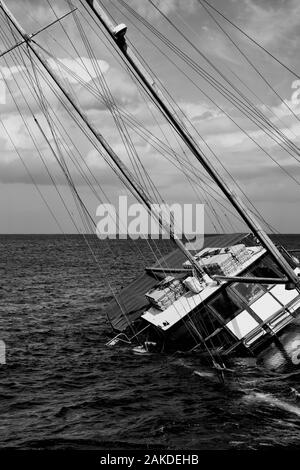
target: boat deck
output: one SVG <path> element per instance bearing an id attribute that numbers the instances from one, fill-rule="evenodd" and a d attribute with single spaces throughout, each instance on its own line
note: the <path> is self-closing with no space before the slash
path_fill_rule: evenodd
<path id="1" fill-rule="evenodd" d="M 151 306 L 142 316 L 145 320 L 164 330 L 167 330 L 181 319 L 187 315 L 194 309 L 221 288 L 222 284 L 214 284 L 216 285 L 206 286 L 200 293 L 196 294 L 189 292 L 185 294 L 176 300 L 175 300 L 173 304 L 163 311 L 157 309 Z M 253 255 L 247 260 L 244 263 L 240 264 L 235 274 L 238 275 L 242 272 L 265 253 L 265 250 L 260 246 L 256 247 L 253 247 Z"/>
<path id="2" fill-rule="evenodd" d="M 157 278 L 148 270 L 127 286 L 112 300 L 107 309 L 107 316 L 113 328 L 117 331 L 122 332 L 133 322 L 143 314 L 149 307 L 149 303 L 144 294 L 158 283 Z M 222 248 L 240 243 L 244 239 L 249 235 L 240 233 L 238 234 L 233 234 L 211 235 L 205 236 L 204 241 L 203 248 L 214 246 Z M 176 249 L 159 260 L 153 267 L 172 268 L 181 269 L 183 262 L 187 260 L 184 255 L 179 249 Z"/>

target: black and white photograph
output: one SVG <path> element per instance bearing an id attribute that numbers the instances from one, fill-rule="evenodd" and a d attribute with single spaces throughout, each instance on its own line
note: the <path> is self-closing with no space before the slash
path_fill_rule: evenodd
<path id="1" fill-rule="evenodd" d="M 300 451 L 300 0 L 0 0 L 0 451 L 22 459 L 59 462 L 62 456 L 97 466 L 128 468 L 185 465 L 204 469 L 204 456 L 223 461 L 239 455 L 259 456 L 265 452 Z"/>

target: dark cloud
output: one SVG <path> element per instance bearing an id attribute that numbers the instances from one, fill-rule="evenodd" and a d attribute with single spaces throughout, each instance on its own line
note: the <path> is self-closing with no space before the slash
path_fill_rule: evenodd
<path id="1" fill-rule="evenodd" d="M 293 4 L 293 0 L 252 0 L 252 3 L 258 5 L 256 6 L 262 7 L 268 9 L 280 9 L 288 7 L 292 5 Z"/>

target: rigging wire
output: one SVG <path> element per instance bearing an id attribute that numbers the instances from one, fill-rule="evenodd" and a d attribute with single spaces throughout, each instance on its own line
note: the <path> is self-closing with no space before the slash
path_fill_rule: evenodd
<path id="1" fill-rule="evenodd" d="M 10 94 L 21 117 L 27 130 L 42 161 L 50 178 L 52 183 L 56 190 L 59 195 L 60 199 L 68 214 L 77 232 L 82 235 L 91 253 L 93 258 L 97 265 L 102 275 L 103 275 L 103 271 L 98 261 L 84 232 L 79 229 L 72 213 L 67 206 L 61 193 L 58 188 L 56 183 L 48 168 L 47 164 L 40 151 L 32 134 L 21 110 L 15 99 L 10 87 L 6 81 L 7 86 Z M 73 192 L 76 196 L 75 201 L 79 201 L 81 206 L 81 210 L 88 214 L 88 211 L 86 207 L 80 197 L 71 178 L 69 173 L 66 169 L 65 165 L 62 165 L 58 158 L 56 158 L 59 165 L 65 175 L 68 182 Z M 21 94 L 29 107 L 30 112 L 32 113 L 32 111 L 25 97 L 24 98 L 23 90 L 19 89 Z M 118 304 L 118 299 L 116 298 L 116 294 L 110 286 L 110 289 Z M 48 144 L 51 150 L 55 153 L 48 140 Z M 93 222 L 93 220 L 89 213 L 89 220 Z M 119 305 L 120 309 L 125 314 L 123 310 L 121 305 Z M 84 224 L 86 230 L 88 225 Z M 130 324 L 129 320 L 128 322 L 129 326 Z M 133 331 L 134 335 L 135 333 L 134 329 Z M 83 223 L 85 221 L 82 219 Z M 87 233 L 90 231 L 88 229 Z M 109 285 L 111 284 L 107 281 Z M 80 214 L 80 207 L 79 212 Z M 45 106 L 44 109 L 45 112 Z"/>
<path id="2" fill-rule="evenodd" d="M 294 176 L 289 173 L 289 171 L 288 173 L 286 169 L 283 170 L 286 172 L 287 172 L 288 176 L 295 180 L 295 178 L 293 177 Z M 281 169 L 282 167 L 282 165 L 279 164 L 279 166 Z M 299 183 L 298 180 L 294 181 L 298 183 L 297 184 Z M 276 163 L 276 164 L 278 164 L 278 161 L 277 163 L 275 162 L 277 161 L 273 162 Z M 124 3 L 123 1 L 122 3 Z"/>
<path id="3" fill-rule="evenodd" d="M 300 79 L 300 75 L 284 63 L 263 46 L 260 44 L 252 37 L 248 34 L 241 28 L 238 26 L 231 20 L 222 13 L 215 7 L 206 0 L 201 0 L 204 2 L 224 19 L 236 29 L 246 37 L 253 43 L 267 54 L 279 64 L 288 71 L 296 78 Z"/>
<path id="4" fill-rule="evenodd" d="M 259 112 L 257 109 L 250 101 L 224 74 L 199 48 L 192 42 L 160 8 L 154 4 L 152 0 L 147 0 L 160 14 L 177 32 L 180 36 L 184 38 L 187 42 L 217 73 L 221 76 L 223 80 L 227 83 L 251 106 L 255 109 L 256 112 Z M 253 63 L 251 62 L 252 66 L 264 81 L 269 87 L 276 95 L 282 103 L 286 104 L 285 105 L 299 122 L 299 118 L 278 93 L 265 78 Z M 239 47 L 240 54 L 244 54 L 243 53 Z M 265 117 L 260 113 L 259 114 L 265 119 Z M 250 64 L 250 61 L 247 57 L 247 60 Z M 199 4 L 202 1 L 198 0 Z"/>
<path id="5" fill-rule="evenodd" d="M 218 27 L 239 52 L 242 56 L 253 69 L 259 76 L 263 81 L 273 92 L 277 97 L 298 121 L 300 121 L 299 117 L 295 114 L 294 110 L 293 110 L 273 87 L 269 80 L 267 80 L 263 74 L 254 63 L 232 38 L 228 32 L 221 25 L 214 16 L 205 5 L 202 0 L 197 0 L 209 16 Z M 276 113 L 273 114 L 277 117 Z"/>
<path id="6" fill-rule="evenodd" d="M 224 166 L 210 147 L 208 147 L 210 151 L 212 151 L 214 156 L 215 156 L 223 168 L 229 175 L 233 181 L 238 187 L 250 203 L 254 209 L 254 213 L 267 225 L 265 226 L 269 226 L 269 228 L 271 228 L 270 224 L 268 225 L 268 223 L 263 219 L 262 218 L 261 214 L 257 213 L 257 210 L 241 188 L 238 184 L 233 178 L 228 171 Z M 131 45 L 134 49 L 136 54 L 140 57 L 139 58 L 143 63 L 145 67 L 149 69 L 143 58 L 138 52 L 135 47 Z M 154 75 L 154 76 L 156 81 L 159 82 L 159 81 L 158 77 L 154 74 L 152 70 L 150 70 L 150 74 Z M 166 56 L 166 58 L 172 61 L 169 57 L 170 56 Z M 171 96 L 170 98 L 173 102 L 174 104 L 174 101 Z M 203 137 L 198 133 L 201 139 Z M 170 106 L 172 106 L 172 103 L 169 102 Z M 173 107 L 174 113 L 176 113 L 176 112 Z M 139 29 L 136 24 L 134 25 Z M 187 119 L 187 117 L 185 114 L 185 118 Z M 119 9 L 115 6 L 115 8 Z M 187 78 L 189 78 L 186 74 Z M 239 129 L 243 130 L 242 128 Z M 233 121 L 234 123 L 236 122 L 234 121 Z M 254 141 L 255 143 L 257 142 L 255 141 Z M 162 86 L 161 82 L 160 83 Z M 200 88 L 199 89 L 201 92 Z"/>
<path id="7" fill-rule="evenodd" d="M 81 207 L 82 211 L 86 213 L 87 216 L 87 212 L 86 208 L 84 204 L 80 203 L 80 198 L 79 194 L 78 194 L 75 189 L 76 199 L 78 200 L 81 205 Z M 62 165 L 62 170 L 65 166 L 65 173 L 67 180 L 71 185 L 73 188 L 74 190 L 74 184 L 70 179 L 70 177 L 67 177 L 69 173 L 66 168 L 65 165 Z M 41 90 L 38 91 L 41 93 Z"/>
<path id="8" fill-rule="evenodd" d="M 197 171 L 195 167 L 189 168 L 187 166 L 187 168 L 189 171 L 194 172 L 195 170 Z M 71 73 L 69 74 L 71 74 L 75 76 L 76 76 L 76 74 L 74 75 L 70 69 L 67 70 Z M 48 51 L 46 51 L 43 47 L 43 51 L 45 52 L 49 55 L 50 55 Z M 220 195 L 217 191 L 216 194 L 219 196 Z M 215 192 L 215 191 L 211 186 L 211 189 Z M 205 182 L 206 185 L 209 183 Z M 68 68 L 64 66 L 66 69 Z M 78 75 L 77 78 L 79 78 Z"/>
<path id="9" fill-rule="evenodd" d="M 295 158 L 288 149 L 288 148 L 297 154 L 299 154 L 299 148 L 285 136 L 283 143 L 289 148 L 284 147 L 280 142 L 283 139 L 275 124 L 268 120 L 265 115 L 260 112 L 252 103 L 246 102 L 240 99 L 248 99 L 238 91 L 241 97 L 239 98 L 219 81 L 208 72 L 206 71 L 181 49 L 169 40 L 165 36 L 146 20 L 129 6 L 127 3 L 122 0 L 118 0 L 124 7 L 126 9 L 148 29 L 169 48 L 198 74 L 230 102 L 241 112 L 279 145 L 288 153 Z M 275 140 L 276 133 L 279 141 Z M 159 86 L 163 87 L 162 82 Z M 164 93 L 168 94 L 167 89 Z"/>

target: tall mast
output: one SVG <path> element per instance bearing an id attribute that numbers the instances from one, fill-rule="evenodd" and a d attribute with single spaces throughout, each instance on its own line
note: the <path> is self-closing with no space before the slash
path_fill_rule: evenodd
<path id="1" fill-rule="evenodd" d="M 121 52 L 124 58 L 130 65 L 136 74 L 151 94 L 159 108 L 172 124 L 182 139 L 199 162 L 215 182 L 236 210 L 242 219 L 259 240 L 264 248 L 268 251 L 276 263 L 284 272 L 291 283 L 300 289 L 300 280 L 289 264 L 252 214 L 237 195 L 231 191 L 208 159 L 203 154 L 195 141 L 179 118 L 175 116 L 170 108 L 168 103 L 152 78 L 128 45 L 125 36 L 128 28 L 124 24 L 114 25 L 97 0 L 86 0 L 86 2 Z"/>
<path id="2" fill-rule="evenodd" d="M 30 50 L 42 65 L 54 81 L 65 97 L 75 110 L 87 127 L 109 156 L 119 171 L 134 195 L 144 204 L 151 215 L 154 215 L 160 227 L 170 233 L 170 237 L 184 254 L 199 274 L 202 275 L 203 271 L 192 255 L 185 247 L 183 243 L 176 236 L 172 220 L 166 221 L 163 216 L 153 203 L 148 195 L 127 167 L 117 155 L 102 135 L 88 118 L 80 107 L 74 101 L 71 96 L 65 88 L 57 74 L 51 69 L 43 55 L 39 50 L 36 44 L 31 39 L 31 35 L 27 34 L 6 5 L 4 1 L 0 0 L 0 7 L 6 16 L 19 33 Z M 117 169 L 113 169 L 118 176 Z"/>

